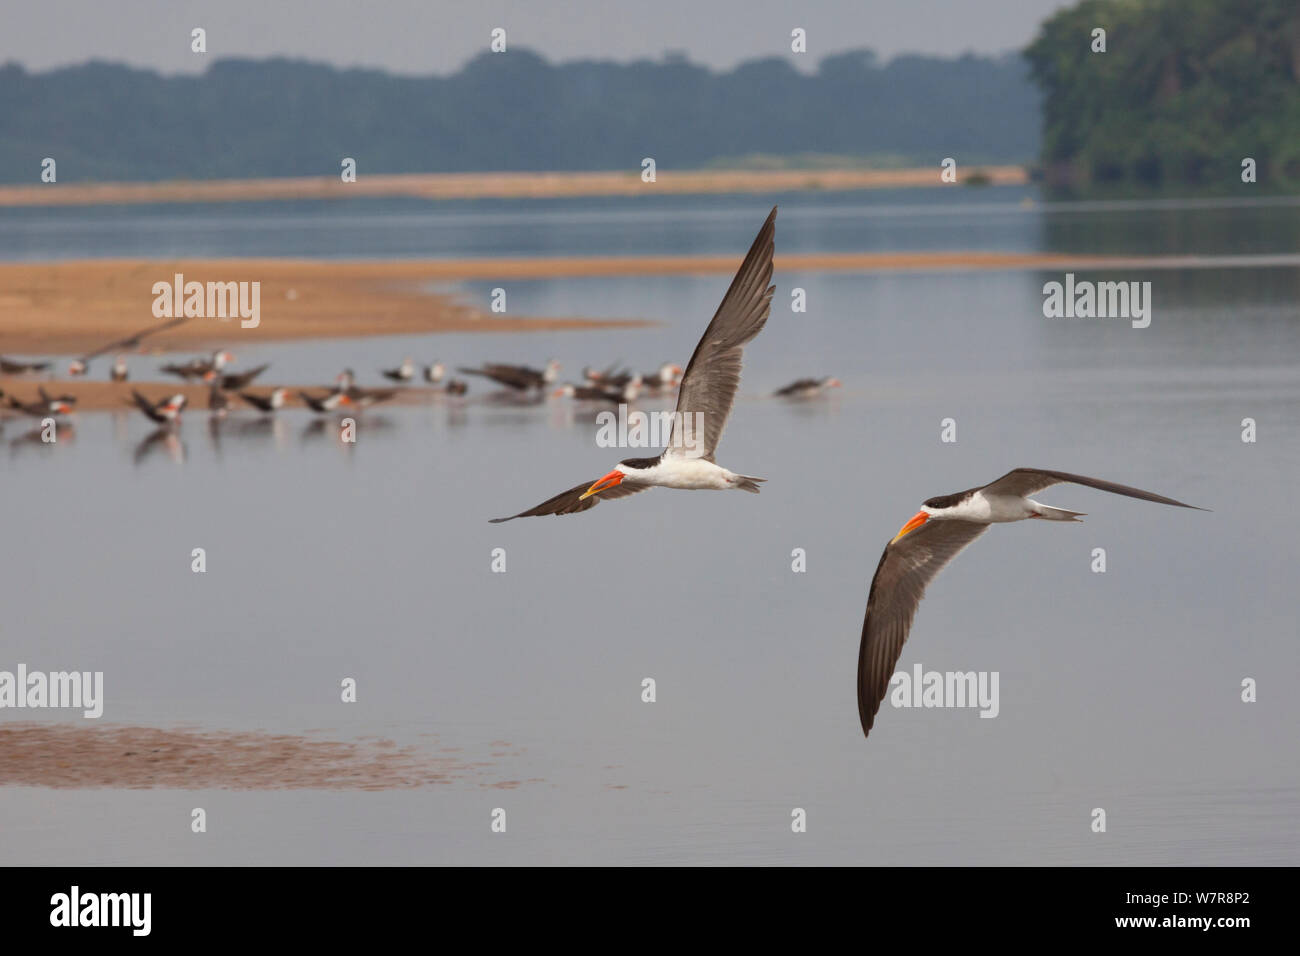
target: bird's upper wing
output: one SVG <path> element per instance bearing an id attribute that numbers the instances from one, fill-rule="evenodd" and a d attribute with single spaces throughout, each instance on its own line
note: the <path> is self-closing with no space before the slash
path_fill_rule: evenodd
<path id="1" fill-rule="evenodd" d="M 945 565 L 986 530 L 987 524 L 956 520 L 935 520 L 927 523 L 886 548 L 871 584 L 861 636 L 857 680 L 858 708 L 864 735 L 869 734 L 911 626 L 912 620 L 927 586 Z"/>
<path id="2" fill-rule="evenodd" d="M 692 355 L 681 382 L 672 433 L 666 454 L 670 457 L 701 457 L 712 461 L 733 405 L 741 374 L 743 346 L 757 336 L 764 326 L 771 309 L 775 219 L 777 211 L 775 206 L 760 230 L 715 314 Z M 701 415 L 702 435 L 694 432 L 697 414 Z"/>
<path id="3" fill-rule="evenodd" d="M 581 497 L 595 481 L 581 484 L 552 497 L 535 507 L 512 516 L 488 520 L 492 523 L 499 523 L 528 516 L 564 515 L 582 512 L 594 507 L 601 499 L 615 499 L 629 496 L 653 486 L 638 484 L 619 484 L 581 500 Z"/>
<path id="4" fill-rule="evenodd" d="M 1073 483 L 1138 499 L 1198 510 L 1205 510 L 1176 500 L 1139 489 L 1098 479 L 1063 472 L 1029 468 L 1017 468 L 981 489 L 986 493 L 1016 495 L 1023 498 L 1060 483 Z"/>
<path id="5" fill-rule="evenodd" d="M 135 346 L 145 337 L 188 321 L 188 317 L 180 317 L 145 329 L 125 338 L 114 341 L 82 356 L 80 361 L 84 362 L 110 351 L 130 346 Z"/>

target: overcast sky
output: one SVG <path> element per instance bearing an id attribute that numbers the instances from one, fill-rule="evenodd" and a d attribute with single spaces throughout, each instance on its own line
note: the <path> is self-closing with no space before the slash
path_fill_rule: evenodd
<path id="1" fill-rule="evenodd" d="M 999 53 L 1024 47 L 1045 15 L 1069 3 L 1064 0 L 615 0 L 0 0 L 0 62 L 16 61 L 35 71 L 98 58 L 171 72 L 200 72 L 212 58 L 231 55 L 259 57 L 284 55 L 348 66 L 369 66 L 407 74 L 449 73 L 487 47 L 491 28 L 505 27 L 509 44 L 532 48 L 553 60 L 658 58 L 666 50 L 683 51 L 693 60 L 720 69 L 760 55 L 788 55 L 792 28 L 807 30 L 809 55 L 794 62 L 808 68 L 827 53 L 868 46 L 885 58 L 904 51 L 948 55 L 964 52 Z M 196 26 L 207 29 L 208 57 L 190 53 L 190 31 Z"/>

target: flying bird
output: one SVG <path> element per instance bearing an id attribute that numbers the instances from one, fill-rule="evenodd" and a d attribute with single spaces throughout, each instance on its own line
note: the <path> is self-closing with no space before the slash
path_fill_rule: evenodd
<path id="1" fill-rule="evenodd" d="M 858 709 L 864 736 L 870 732 L 927 585 L 959 553 L 993 524 L 1024 520 L 1077 521 L 1084 514 L 1042 505 L 1029 496 L 1060 483 L 1072 483 L 1147 501 L 1196 510 L 1207 510 L 1136 488 L 1069 473 L 1019 467 L 986 486 L 928 499 L 886 546 L 870 588 L 861 637 L 857 677 Z"/>
<path id="2" fill-rule="evenodd" d="M 758 494 L 760 478 L 736 474 L 716 464 L 715 454 L 739 385 L 744 346 L 758 335 L 768 319 L 775 287 L 771 285 L 776 210 L 775 206 L 760 230 L 694 352 L 682 378 L 668 448 L 655 458 L 626 459 L 594 483 L 584 482 L 522 513 L 492 520 L 495 524 L 518 517 L 576 513 L 592 508 L 599 500 L 625 497 L 654 486 L 694 490 L 742 490 Z M 692 435 L 694 421 L 703 423 L 697 434 Z"/>
<path id="3" fill-rule="evenodd" d="M 113 341 L 72 361 L 69 366 L 68 373 L 74 375 L 82 375 L 88 371 L 88 364 L 90 360 L 111 351 L 131 350 L 139 347 L 144 338 L 188 321 L 188 317 L 180 317 L 139 331 L 125 338 Z"/>

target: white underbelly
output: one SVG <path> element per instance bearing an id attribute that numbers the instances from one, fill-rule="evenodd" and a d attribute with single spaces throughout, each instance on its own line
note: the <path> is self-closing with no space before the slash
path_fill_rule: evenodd
<path id="1" fill-rule="evenodd" d="M 987 510 L 987 521 L 995 523 L 1007 522 L 1023 520 L 1032 516 L 1034 512 L 1027 504 L 1026 499 L 1018 496 L 985 496 L 981 493 L 975 497 L 982 498 Z"/>
<path id="2" fill-rule="evenodd" d="M 734 487 L 734 474 L 723 468 L 703 459 L 667 459 L 651 471 L 649 476 L 654 483 L 663 487 L 691 490 L 723 490 Z"/>

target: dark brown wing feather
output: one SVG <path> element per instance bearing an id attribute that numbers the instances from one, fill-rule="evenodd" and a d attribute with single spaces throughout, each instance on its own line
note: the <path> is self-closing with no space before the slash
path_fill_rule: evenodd
<path id="1" fill-rule="evenodd" d="M 682 378 L 668 453 L 675 457 L 693 455 L 712 461 L 733 405 L 741 374 L 743 347 L 761 332 L 769 315 L 774 288 L 771 284 L 776 208 L 774 207 L 759 232 L 708 327 L 699 341 Z M 695 413 L 703 414 L 703 435 L 677 436 L 678 422 Z M 691 443 L 701 444 L 693 451 L 683 446 Z"/>
<path id="2" fill-rule="evenodd" d="M 927 586 L 945 565 L 986 530 L 989 525 L 959 520 L 936 520 L 927 523 L 885 549 L 871 585 L 862 629 L 857 676 L 858 709 L 864 736 L 869 734 L 911 626 L 912 621 Z"/>
<path id="3" fill-rule="evenodd" d="M 1207 510 L 1143 490 L 1094 478 L 1063 472 L 1029 468 L 1017 468 L 982 488 L 986 492 L 997 494 L 1007 494 L 1025 497 L 1060 483 L 1072 483 L 1138 499 L 1198 510 Z"/>
<path id="4" fill-rule="evenodd" d="M 554 515 L 564 515 L 582 512 L 594 507 L 601 499 L 615 499 L 629 496 L 653 486 L 638 484 L 620 484 L 600 492 L 583 500 L 578 500 L 597 479 L 593 479 L 552 497 L 535 507 L 512 516 L 488 520 L 492 523 L 500 523 L 520 517 Z"/>
<path id="5" fill-rule="evenodd" d="M 118 349 L 137 346 L 143 338 L 188 321 L 188 317 L 180 317 L 145 329 L 125 338 L 117 340 L 84 355 L 80 359 L 83 363 L 108 352 Z"/>

